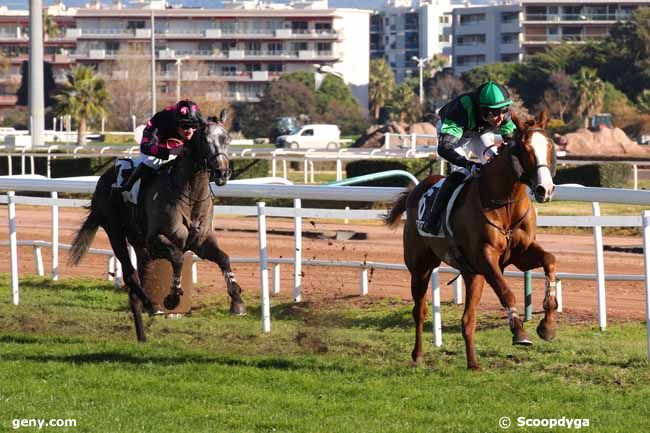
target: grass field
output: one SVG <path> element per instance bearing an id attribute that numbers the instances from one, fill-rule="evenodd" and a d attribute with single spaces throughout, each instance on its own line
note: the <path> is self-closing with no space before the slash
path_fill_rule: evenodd
<path id="1" fill-rule="evenodd" d="M 11 431 L 13 419 L 76 419 L 76 427 L 42 429 L 46 431 L 109 432 L 497 432 L 500 417 L 512 418 L 511 431 L 549 431 L 549 427 L 516 427 L 517 417 L 589 419 L 588 432 L 647 432 L 650 409 L 650 368 L 646 359 L 645 326 L 640 323 L 615 324 L 602 333 L 587 325 L 562 325 L 557 341 L 551 344 L 535 339 L 535 345 L 528 349 L 513 347 L 504 320 L 496 315 L 482 315 L 476 341 L 483 371 L 478 373 L 465 371 L 464 346 L 458 329 L 461 310 L 457 306 L 443 305 L 444 346 L 437 350 L 427 341 L 425 367 L 412 369 L 409 360 L 413 334 L 409 304 L 399 300 L 349 298 L 298 304 L 273 301 L 271 334 L 263 335 L 260 330 L 258 297 L 248 293 L 249 316 L 229 317 L 227 300 L 223 295 L 203 299 L 191 317 L 178 320 L 146 319 L 149 343 L 136 344 L 124 294 L 103 281 L 69 280 L 54 283 L 40 278 L 21 279 L 21 306 L 11 306 L 7 276 L 0 278 L 0 431 Z"/>

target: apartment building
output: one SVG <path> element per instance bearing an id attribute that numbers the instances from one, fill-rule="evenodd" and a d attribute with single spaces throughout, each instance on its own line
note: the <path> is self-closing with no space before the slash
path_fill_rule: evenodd
<path id="1" fill-rule="evenodd" d="M 368 59 L 369 45 L 369 11 L 354 9 L 329 9 L 326 1 L 299 1 L 287 4 L 276 4 L 253 1 L 230 0 L 224 2 L 224 9 L 166 8 L 164 2 L 151 2 L 152 8 L 128 8 L 118 1 L 111 7 L 96 7 L 68 9 L 61 4 L 49 8 L 48 12 L 56 21 L 61 31 L 59 36 L 45 38 L 45 60 L 52 63 L 56 80 L 64 80 L 64 71 L 76 64 L 92 65 L 109 80 L 129 80 L 128 71 L 120 69 L 120 58 L 129 52 L 143 62 L 150 64 L 151 15 L 154 14 L 155 54 L 158 83 L 162 92 L 174 95 L 178 78 L 176 63 L 179 59 L 183 64 L 180 78 L 182 82 L 219 81 L 225 90 L 216 90 L 206 96 L 218 99 L 224 97 L 231 100 L 256 101 L 269 81 L 286 72 L 315 71 L 321 66 L 328 66 L 343 77 L 362 106 L 367 107 L 367 97 L 369 64 L 359 59 Z M 28 12 L 0 8 L 0 49 L 4 55 L 7 72 L 0 81 L 0 105 L 9 106 L 15 105 L 15 97 L 11 96 L 20 80 L 20 63 L 28 58 Z"/>
<path id="2" fill-rule="evenodd" d="M 601 39 L 607 35 L 613 25 L 620 21 L 626 21 L 637 8 L 650 6 L 650 1 L 600 1 L 596 0 L 586 1 L 547 0 L 541 1 L 521 0 L 521 6 L 522 52 L 527 55 L 534 54 L 544 50 L 549 44 L 572 43 L 584 43 L 588 41 Z"/>
<path id="3" fill-rule="evenodd" d="M 475 67 L 498 62 L 518 62 L 522 59 L 521 44 L 521 28 L 519 20 L 520 8 L 519 4 L 498 4 L 489 6 L 471 6 L 455 8 L 452 14 L 452 25 L 453 43 L 452 47 L 453 71 L 456 76 Z"/>
<path id="4" fill-rule="evenodd" d="M 407 0 L 390 0 L 384 9 L 374 12 L 370 19 L 370 58 L 385 58 L 390 65 L 395 75 L 396 81 L 400 82 L 412 75 L 416 76 L 418 72 L 417 62 L 413 60 L 414 56 L 420 58 L 428 58 L 434 55 L 443 55 L 450 63 L 451 47 L 451 14 L 452 6 L 448 0 L 415 1 Z"/>

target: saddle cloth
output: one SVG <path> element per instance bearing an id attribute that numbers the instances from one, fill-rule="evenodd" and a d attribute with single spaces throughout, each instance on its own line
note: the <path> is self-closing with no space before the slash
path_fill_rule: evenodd
<path id="1" fill-rule="evenodd" d="M 443 218 L 442 224 L 439 224 L 439 233 L 430 233 L 423 230 L 426 221 L 431 218 L 431 212 L 433 204 L 442 185 L 445 180 L 446 179 L 442 178 L 432 186 L 423 194 L 418 203 L 418 214 L 416 222 L 416 226 L 419 234 L 425 237 L 445 237 L 445 225 L 450 235 L 453 235 L 449 221 L 450 216 L 455 202 L 465 183 L 463 183 L 455 189 L 443 213 L 441 213 L 440 218 Z"/>
<path id="2" fill-rule="evenodd" d="M 116 184 L 122 186 L 135 169 L 135 162 L 131 159 L 123 158 L 117 160 L 116 165 L 117 171 Z M 139 192 L 141 181 L 139 178 L 130 191 L 123 191 L 122 196 L 125 203 L 131 203 L 137 206 Z"/>

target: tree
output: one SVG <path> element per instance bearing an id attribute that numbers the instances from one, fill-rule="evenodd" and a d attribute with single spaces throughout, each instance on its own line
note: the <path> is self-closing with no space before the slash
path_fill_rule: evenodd
<path id="1" fill-rule="evenodd" d="M 467 89 L 463 81 L 459 78 L 448 72 L 439 72 L 431 79 L 425 83 L 426 94 L 428 95 L 428 100 L 431 101 L 431 110 L 436 110 L 440 108 L 457 96 L 458 96 L 468 90 Z"/>
<path id="2" fill-rule="evenodd" d="M 142 60 L 145 47 L 129 45 L 119 49 L 110 76 L 106 77 L 107 89 L 111 96 L 109 109 L 110 113 L 109 123 L 110 127 L 116 130 L 132 130 L 132 116 L 136 116 L 136 121 L 143 123 L 151 117 L 151 81 L 150 62 Z"/>
<path id="3" fill-rule="evenodd" d="M 375 121 L 379 120 L 380 109 L 386 105 L 391 99 L 395 86 L 395 82 L 394 75 L 390 67 L 383 58 L 381 59 L 374 59 L 370 61 L 369 87 L 368 92 L 370 110 Z"/>
<path id="4" fill-rule="evenodd" d="M 48 14 L 47 9 L 43 9 L 43 18 L 44 36 L 45 40 L 57 37 L 62 33 L 54 17 Z"/>
<path id="5" fill-rule="evenodd" d="M 408 83 L 401 83 L 395 90 L 390 104 L 391 112 L 399 121 L 404 121 L 411 123 L 418 121 L 421 115 L 421 109 L 418 98 L 412 88 Z"/>
<path id="6" fill-rule="evenodd" d="M 637 104 L 642 113 L 650 113 L 650 89 L 645 89 L 642 93 L 638 95 L 637 100 Z"/>
<path id="7" fill-rule="evenodd" d="M 109 97 L 104 80 L 93 72 L 92 68 L 84 66 L 77 66 L 70 71 L 67 75 L 67 80 L 63 85 L 55 94 L 56 104 L 54 110 L 58 115 L 69 115 L 78 122 L 78 133 L 77 144 L 81 145 L 85 144 L 85 138 L 88 122 L 94 120 L 98 119 L 106 114 L 105 106 L 109 103 Z"/>
<path id="8" fill-rule="evenodd" d="M 599 78 L 595 69 L 583 67 L 579 71 L 575 78 L 573 83 L 578 95 L 578 103 L 576 111 L 579 117 L 584 117 L 585 121 L 585 127 L 588 127 L 589 117 L 601 111 L 603 105 L 604 85 L 603 81 Z"/>
<path id="9" fill-rule="evenodd" d="M 562 122 L 566 121 L 565 116 L 574 98 L 571 80 L 569 76 L 562 72 L 554 72 L 549 78 L 549 87 L 544 93 L 543 99 L 539 105 L 539 110 L 537 111 L 545 110 L 552 116 L 557 116 Z"/>

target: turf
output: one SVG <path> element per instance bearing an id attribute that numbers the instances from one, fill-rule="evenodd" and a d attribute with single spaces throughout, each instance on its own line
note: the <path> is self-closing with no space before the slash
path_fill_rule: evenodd
<path id="1" fill-rule="evenodd" d="M 11 431 L 13 419 L 76 419 L 76 427 L 46 428 L 42 431 L 111 432 L 497 432 L 500 417 L 509 416 L 514 424 L 510 431 L 549 431 L 549 427 L 516 427 L 517 417 L 589 419 L 589 432 L 647 432 L 650 409 L 650 372 L 645 343 L 645 324 L 636 322 L 615 324 L 602 333 L 589 324 L 570 325 L 563 321 L 557 341 L 548 344 L 534 337 L 535 346 L 526 349 L 510 346 L 510 334 L 501 315 L 482 315 L 477 336 L 478 356 L 484 370 L 478 373 L 465 370 L 464 346 L 459 330 L 460 307 L 443 305 L 444 347 L 436 349 L 426 340 L 426 365 L 413 369 L 409 358 L 413 336 L 409 303 L 394 299 L 337 298 L 295 304 L 273 299 L 271 334 L 261 333 L 258 296 L 252 293 L 245 294 L 250 313 L 244 317 L 229 317 L 225 295 L 201 299 L 191 317 L 180 319 L 146 319 L 149 343 L 136 344 L 125 294 L 100 280 L 71 280 L 53 282 L 39 278 L 21 279 L 21 305 L 11 305 L 7 276 L 1 276 L 0 285 L 0 431 Z M 526 325 L 533 335 L 534 322 Z M 428 341 L 431 323 L 426 324 Z"/>

